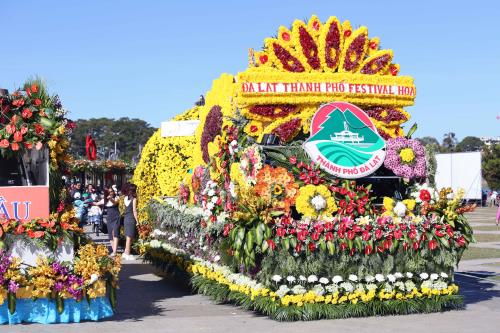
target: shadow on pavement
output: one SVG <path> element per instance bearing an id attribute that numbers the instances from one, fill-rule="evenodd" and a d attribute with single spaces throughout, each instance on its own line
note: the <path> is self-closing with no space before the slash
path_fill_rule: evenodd
<path id="1" fill-rule="evenodd" d="M 125 321 L 123 320 L 141 321 L 144 317 L 160 315 L 169 311 L 161 303 L 171 298 L 179 298 L 193 294 L 187 285 L 178 284 L 171 280 L 154 275 L 154 267 L 138 262 L 136 263 L 129 263 L 122 265 L 122 269 L 120 275 L 120 288 L 117 293 L 117 300 L 118 306 L 117 311 L 114 316 L 106 321 Z"/>
<path id="2" fill-rule="evenodd" d="M 467 276 L 460 274 L 455 274 L 455 280 L 460 288 L 460 294 L 464 296 L 464 301 L 466 305 L 482 302 L 496 298 L 500 298 L 500 285 L 489 280 L 483 279 L 497 275 L 493 272 L 480 271 L 476 272 L 466 272 Z"/>

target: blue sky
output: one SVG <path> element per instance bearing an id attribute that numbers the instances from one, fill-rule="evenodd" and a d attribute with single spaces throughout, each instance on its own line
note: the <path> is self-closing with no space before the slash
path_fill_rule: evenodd
<path id="1" fill-rule="evenodd" d="M 261 48 L 265 37 L 274 35 L 280 25 L 288 26 L 296 18 L 305 19 L 316 13 L 323 22 L 333 14 L 341 20 L 349 19 L 354 26 L 367 25 L 371 37 L 380 36 L 382 47 L 394 49 L 396 63 L 401 63 L 401 74 L 414 76 L 417 89 L 416 105 L 408 109 L 419 126 L 416 136 L 430 135 L 441 139 L 444 133 L 454 131 L 460 139 L 467 135 L 484 136 L 500 136 L 500 110 L 498 103 L 500 92 L 500 28 L 498 22 L 500 7 L 493 1 L 332 1 L 192 1 L 188 0 L 178 1 L 16 1 L 2 0 L 0 4 L 1 17 L 0 62 L 0 86 L 13 90 L 30 76 L 39 75 L 46 80 L 51 91 L 58 92 L 72 119 L 98 117 L 128 117 L 144 119 L 154 126 L 189 107 L 210 88 L 212 80 L 224 72 L 235 74 L 246 69 L 248 48 Z"/>

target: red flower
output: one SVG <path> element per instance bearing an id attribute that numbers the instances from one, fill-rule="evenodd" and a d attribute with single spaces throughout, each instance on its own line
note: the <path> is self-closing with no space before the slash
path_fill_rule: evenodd
<path id="1" fill-rule="evenodd" d="M 403 234 L 401 230 L 398 229 L 394 231 L 394 238 L 398 240 L 402 237 Z"/>
<path id="2" fill-rule="evenodd" d="M 347 237 L 351 240 L 354 239 L 355 235 L 355 232 L 353 230 L 349 230 L 347 233 Z"/>
<path id="3" fill-rule="evenodd" d="M 311 235 L 311 238 L 315 241 L 319 240 L 320 235 L 321 234 L 317 232 L 313 232 Z"/>
<path id="4" fill-rule="evenodd" d="M 345 233 L 344 229 L 339 229 L 338 232 L 338 237 L 342 239 L 344 238 Z"/>
<path id="5" fill-rule="evenodd" d="M 18 151 L 19 149 L 19 144 L 17 142 L 13 142 L 12 144 L 11 142 L 11 149 L 14 151 Z"/>
<path id="6" fill-rule="evenodd" d="M 25 108 L 22 112 L 21 114 L 23 118 L 27 119 L 31 118 L 32 114 L 33 113 L 29 110 L 31 109 Z"/>
<path id="7" fill-rule="evenodd" d="M 282 237 L 286 235 L 286 230 L 283 228 L 278 228 L 276 232 L 277 236 Z"/>
<path id="8" fill-rule="evenodd" d="M 33 93 L 37 93 L 38 91 L 38 86 L 35 84 L 34 83 L 31 87 L 31 92 Z"/>
<path id="9" fill-rule="evenodd" d="M 329 222 L 325 222 L 327 223 L 324 223 L 324 228 L 329 231 L 333 229 L 334 226 L 333 223 Z"/>
<path id="10" fill-rule="evenodd" d="M 443 237 L 445 235 L 442 231 L 438 230 L 435 230 L 435 235 L 439 237 Z"/>
<path id="11" fill-rule="evenodd" d="M 270 249 L 273 250 L 276 248 L 276 245 L 273 240 L 269 239 L 268 238 L 267 242 Z"/>
<path id="12" fill-rule="evenodd" d="M 295 248 L 295 250 L 297 253 L 301 251 L 301 249 L 302 245 L 299 243 L 298 242 Z"/>
<path id="13" fill-rule="evenodd" d="M 343 243 L 340 243 L 340 248 L 343 252 L 347 247 L 347 244 L 345 242 L 341 242 Z"/>
<path id="14" fill-rule="evenodd" d="M 422 201 L 427 202 L 429 202 L 431 200 L 431 196 L 428 190 L 422 189 L 420 192 L 419 197 Z"/>
<path id="15" fill-rule="evenodd" d="M 348 191 L 346 188 L 342 187 L 341 189 L 340 187 L 340 194 L 342 195 L 346 195 Z"/>
<path id="16" fill-rule="evenodd" d="M 17 131 L 14 133 L 14 137 L 13 137 L 15 142 L 21 142 L 23 140 L 23 136 L 21 132 Z"/>
<path id="17" fill-rule="evenodd" d="M 292 156 L 289 158 L 289 162 L 292 164 L 296 164 L 297 160 L 296 156 Z"/>
<path id="18" fill-rule="evenodd" d="M 26 134 L 28 131 L 28 127 L 25 125 L 21 126 L 21 127 L 20 131 L 22 135 Z"/>
<path id="19" fill-rule="evenodd" d="M 364 230 L 362 234 L 362 238 L 364 241 L 368 241 L 371 237 L 370 233 L 368 233 L 370 232 L 366 230 L 365 231 Z"/>
<path id="20" fill-rule="evenodd" d="M 417 232 L 413 229 L 408 233 L 408 237 L 411 239 L 415 239 L 417 235 Z"/>
<path id="21" fill-rule="evenodd" d="M 307 230 L 303 230 L 297 233 L 297 238 L 301 241 L 305 241 L 306 238 L 309 233 Z"/>
<path id="22" fill-rule="evenodd" d="M 35 106 L 39 106 L 43 103 L 42 102 L 41 100 L 37 98 L 34 102 Z"/>
<path id="23" fill-rule="evenodd" d="M 44 128 L 39 124 L 35 124 L 34 127 L 35 127 L 35 131 L 37 135 L 42 135 L 44 132 Z"/>
<path id="24" fill-rule="evenodd" d="M 0 141 L 0 148 L 8 148 L 10 144 L 8 140 L 7 139 L 3 139 L 1 140 Z"/>
<path id="25" fill-rule="evenodd" d="M 389 250 L 392 246 L 392 240 L 388 239 L 383 242 L 383 246 L 385 250 Z"/>
<path id="26" fill-rule="evenodd" d="M 451 227 L 450 227 L 446 229 L 446 233 L 447 233 L 449 237 L 453 238 L 454 234 L 454 233 Z"/>
<path id="27" fill-rule="evenodd" d="M 382 237 L 383 233 L 382 229 L 378 229 L 375 231 L 375 235 L 376 239 L 380 239 Z"/>
<path id="28" fill-rule="evenodd" d="M 329 232 L 325 233 L 325 239 L 326 241 L 330 241 L 333 240 L 334 236 L 332 232 Z"/>
<path id="29" fill-rule="evenodd" d="M 368 255 L 372 253 L 373 251 L 373 250 L 372 246 L 368 244 L 368 246 L 367 244 L 364 250 L 365 255 Z"/>
<path id="30" fill-rule="evenodd" d="M 414 242 L 413 245 L 413 249 L 415 250 L 419 249 L 420 242 L 416 241 L 418 242 Z"/>
<path id="31" fill-rule="evenodd" d="M 34 234 L 34 238 L 40 238 L 44 236 L 44 231 L 35 231 Z"/>
<path id="32" fill-rule="evenodd" d="M 409 244 L 405 242 L 403 244 L 403 248 L 406 252 L 408 250 L 409 246 Z"/>
<path id="33" fill-rule="evenodd" d="M 12 124 L 7 124 L 5 128 L 7 133 L 10 134 L 14 134 L 16 131 L 16 126 Z"/>
<path id="34" fill-rule="evenodd" d="M 461 247 L 465 245 L 466 245 L 466 241 L 464 237 L 462 236 L 461 236 L 457 239 L 457 243 L 459 247 Z"/>
<path id="35" fill-rule="evenodd" d="M 12 102 L 12 105 L 18 107 L 22 106 L 23 104 L 24 106 L 25 101 L 24 103 L 24 99 L 20 98 L 21 99 L 17 99 Z"/>
<path id="36" fill-rule="evenodd" d="M 342 199 L 342 200 L 339 201 L 339 206 L 342 208 L 346 207 L 346 201 Z"/>
<path id="37" fill-rule="evenodd" d="M 308 248 L 311 252 L 315 251 L 316 247 L 315 243 L 312 242 L 308 244 Z"/>
<path id="38" fill-rule="evenodd" d="M 438 244 L 438 242 L 437 241 L 433 239 L 434 240 L 430 240 L 428 244 L 429 249 L 431 250 L 435 250 L 437 248 Z"/>
<path id="39" fill-rule="evenodd" d="M 251 133 L 254 133 L 258 131 L 258 127 L 254 125 L 251 125 L 250 128 Z"/>

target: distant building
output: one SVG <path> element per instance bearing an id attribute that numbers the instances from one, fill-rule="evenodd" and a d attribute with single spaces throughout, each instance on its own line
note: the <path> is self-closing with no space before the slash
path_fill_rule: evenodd
<path id="1" fill-rule="evenodd" d="M 489 137 L 481 137 L 480 139 L 485 145 L 489 147 L 489 146 L 497 144 L 500 144 L 500 136 L 499 136 L 495 138 Z"/>

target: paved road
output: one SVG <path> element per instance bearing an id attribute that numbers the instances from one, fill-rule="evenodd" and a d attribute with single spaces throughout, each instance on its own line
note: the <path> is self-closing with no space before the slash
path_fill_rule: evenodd
<path id="1" fill-rule="evenodd" d="M 500 285 L 490 278 L 499 273 L 490 266 L 500 262 L 499 259 L 468 260 L 461 263 L 456 279 L 466 300 L 466 309 L 461 311 L 453 311 L 435 314 L 362 318 L 338 320 L 325 320 L 310 322 L 280 323 L 230 305 L 215 305 L 207 297 L 191 294 L 188 287 L 156 276 L 152 267 L 137 261 L 124 262 L 121 278 L 121 287 L 118 293 L 119 308 L 117 314 L 111 319 L 99 323 L 89 322 L 77 324 L 0 326 L 0 333 L 34 332 L 39 333 L 105 332 L 121 333 L 132 332 L 136 333 L 159 332 L 287 332 L 425 332 L 500 332 Z M 481 210 L 477 213 L 483 218 L 490 217 L 489 213 Z"/>

